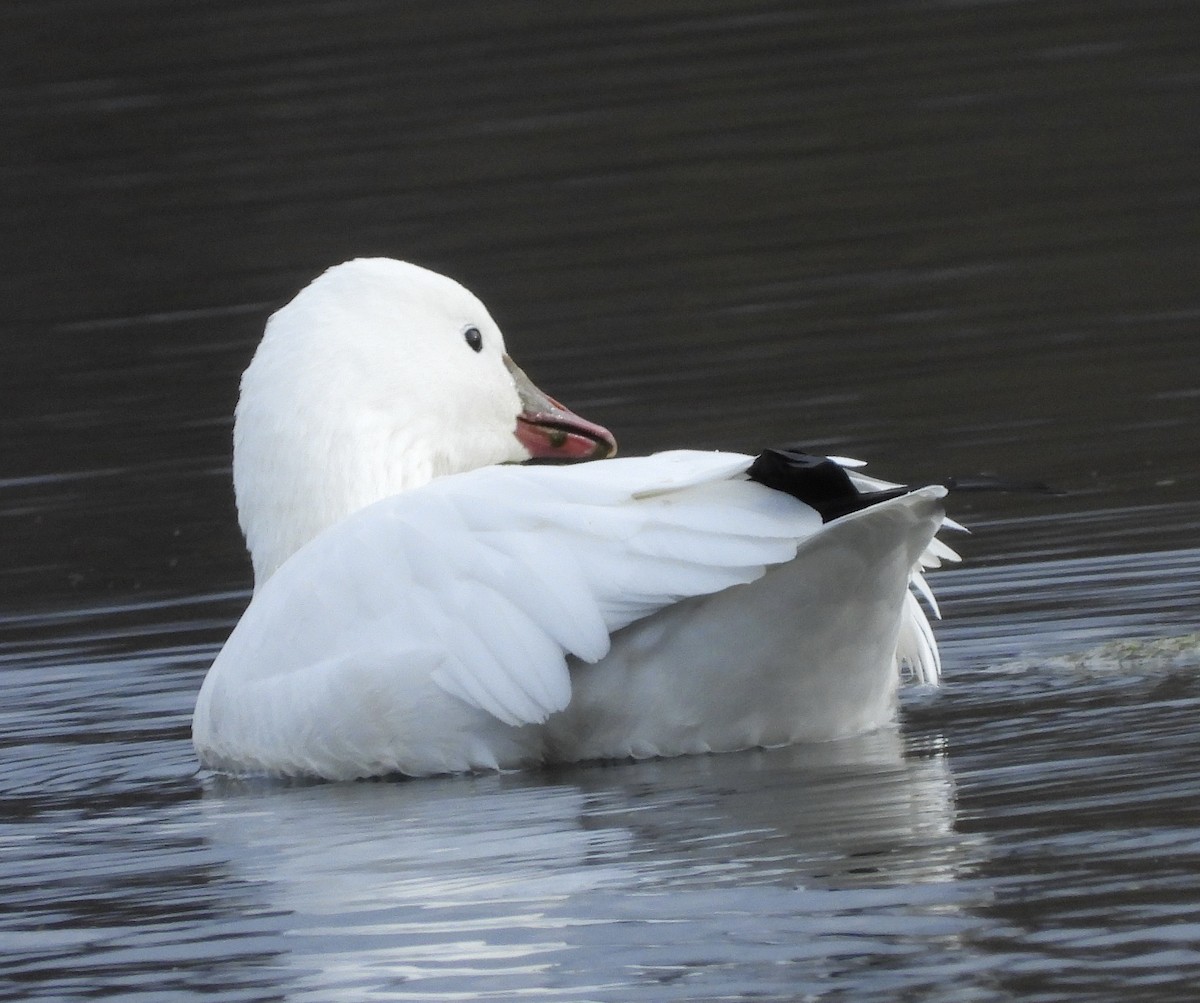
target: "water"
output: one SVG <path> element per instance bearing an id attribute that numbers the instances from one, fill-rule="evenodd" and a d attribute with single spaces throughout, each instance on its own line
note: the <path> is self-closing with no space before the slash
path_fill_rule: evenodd
<path id="1" fill-rule="evenodd" d="M 468 999 L 1193 1000 L 1200 982 L 1200 821 L 1194 765 L 1200 752 L 1200 494 L 1196 461 L 1200 102 L 1194 8 L 1183 4 L 760 3 L 704 8 L 661 2 L 553 9 L 541 5 L 217 2 L 186 7 L 77 0 L 2 8 L 0 318 L 0 591 L 0 999 Z M 931 576 L 943 607 L 944 688 L 906 691 L 897 729 L 830 746 L 418 783 L 240 784 L 198 774 L 187 739 L 192 702 L 206 667 L 246 601 L 249 578 L 229 492 L 229 429 L 238 376 L 271 309 L 329 263 L 366 252 L 408 257 L 462 278 L 494 309 L 516 357 L 546 390 L 616 431 L 626 454 L 681 444 L 741 448 L 792 440 L 870 460 L 872 472 L 911 479 L 991 471 L 1051 481 L 1063 496 L 963 496 L 952 509 L 974 534 L 956 541 L 968 563 Z"/>

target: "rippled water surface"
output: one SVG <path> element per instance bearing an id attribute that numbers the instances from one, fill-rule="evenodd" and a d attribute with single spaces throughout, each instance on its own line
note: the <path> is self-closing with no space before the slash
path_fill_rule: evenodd
<path id="1" fill-rule="evenodd" d="M 1195 7 L 1180 3 L 619 3 L 593 8 L 515 3 L 251 2 L 180 5 L 84 0 L 2 8 L 0 454 L 0 999 L 290 1000 L 1194 1000 L 1200 980 L 1200 476 L 1197 472 L 1200 84 Z M 454 273 L 491 305 L 514 354 L 543 387 L 616 432 L 627 454 L 680 444 L 747 449 L 789 440 L 870 460 L 872 472 L 910 480 L 991 471 L 1052 482 L 1059 496 L 964 495 L 951 508 L 974 532 L 955 541 L 968 560 L 930 576 L 943 606 L 944 687 L 906 689 L 896 729 L 826 746 L 461 779 L 328 785 L 230 782 L 198 773 L 187 735 L 202 674 L 246 602 L 249 576 L 229 492 L 229 435 L 238 379 L 269 311 L 331 262 L 378 252 Z"/>

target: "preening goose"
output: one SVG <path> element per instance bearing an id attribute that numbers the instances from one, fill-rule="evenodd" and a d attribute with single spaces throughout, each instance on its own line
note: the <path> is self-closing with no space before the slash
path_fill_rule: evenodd
<path id="1" fill-rule="evenodd" d="M 879 727 L 892 717 L 901 670 L 935 683 L 940 671 L 936 644 L 912 588 L 932 598 L 920 570 L 956 556 L 934 536 L 944 522 L 941 485 L 909 490 L 850 471 L 847 464 L 780 450 L 754 456 L 684 450 L 616 460 L 613 437 L 538 391 L 507 355 L 502 335 L 480 300 L 450 278 L 392 259 L 360 259 L 331 268 L 272 316 L 242 383 L 234 430 L 234 480 L 239 516 L 255 570 L 254 597 L 203 682 L 194 715 L 193 742 L 204 766 L 224 772 L 346 779 L 389 774 L 428 775 L 600 758 L 666 756 L 839 738 Z M 585 461 L 568 465 L 522 465 L 531 458 Z"/>

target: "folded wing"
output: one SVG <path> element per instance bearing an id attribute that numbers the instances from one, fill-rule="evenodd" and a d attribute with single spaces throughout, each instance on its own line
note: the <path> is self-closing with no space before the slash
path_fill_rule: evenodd
<path id="1" fill-rule="evenodd" d="M 596 663 L 609 652 L 611 634 L 685 598 L 710 595 L 761 578 L 769 567 L 791 560 L 801 543 L 821 530 L 821 516 L 796 499 L 745 478 L 752 457 L 736 454 L 681 451 L 567 467 L 494 466 L 439 481 L 376 503 L 330 528 L 296 553 L 261 587 L 210 671 L 198 702 L 193 734 L 202 758 L 212 766 L 246 762 L 266 771 L 361 775 L 394 767 L 406 772 L 433 772 L 491 765 L 500 753 L 453 749 L 457 731 L 480 730 L 457 716 L 468 708 L 506 726 L 538 724 L 572 702 L 568 657 Z M 410 770 L 405 764 L 421 749 L 434 750 Z"/>

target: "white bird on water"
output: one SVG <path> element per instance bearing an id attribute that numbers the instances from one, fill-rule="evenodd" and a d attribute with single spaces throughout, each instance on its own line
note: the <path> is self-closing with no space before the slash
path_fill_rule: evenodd
<path id="1" fill-rule="evenodd" d="M 608 758 L 669 756 L 834 739 L 878 728 L 893 718 L 900 674 L 936 683 L 940 669 L 935 640 L 912 588 L 932 599 L 920 570 L 957 556 L 934 537 L 944 521 L 942 485 L 910 490 L 845 470 L 847 464 L 778 449 L 755 457 L 724 452 L 680 451 L 616 460 L 613 436 L 542 394 L 508 357 L 501 332 L 480 301 L 455 281 L 414 265 L 388 259 L 360 259 L 331 268 L 272 316 L 242 383 L 234 431 L 234 481 L 239 518 L 254 565 L 255 595 L 203 682 L 193 720 L 193 740 L 202 764 L 222 772 L 345 779 L 394 774 L 417 776 Z M 521 465 L 534 458 L 593 462 L 570 465 Z"/>

